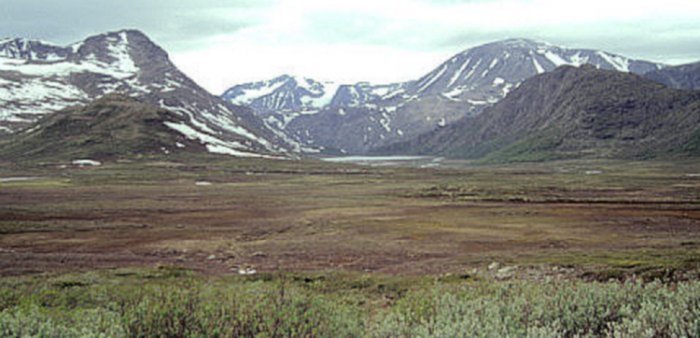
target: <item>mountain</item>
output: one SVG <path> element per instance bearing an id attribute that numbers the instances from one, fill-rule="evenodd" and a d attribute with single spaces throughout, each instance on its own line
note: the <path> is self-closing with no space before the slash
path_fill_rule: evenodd
<path id="1" fill-rule="evenodd" d="M 8 38 L 4 39 L 0 39 L 0 57 L 14 59 L 52 61 L 65 60 L 71 52 L 71 48 L 56 46 L 46 42 L 19 38 Z"/>
<path id="2" fill-rule="evenodd" d="M 634 74 L 597 69 L 592 66 L 573 67 L 564 65 L 549 73 L 539 75 L 527 80 L 504 99 L 478 116 L 464 119 L 411 141 L 386 147 L 379 152 L 429 154 L 492 161 L 530 161 L 572 158 L 644 158 L 670 156 L 700 155 L 700 92 L 672 89 Z"/>
<path id="3" fill-rule="evenodd" d="M 289 136 L 284 131 L 287 123 L 299 116 L 316 114 L 321 109 L 330 104 L 338 87 L 334 82 L 319 82 L 312 79 L 287 75 L 283 75 L 270 80 L 237 85 L 225 91 L 221 96 L 223 100 L 231 104 L 248 106 L 255 110 L 259 118 L 263 120 L 266 126 L 275 133 L 277 137 L 284 140 L 296 152 L 316 152 L 319 150 L 309 146 L 297 139 Z"/>
<path id="4" fill-rule="evenodd" d="M 340 108 L 343 107 L 359 107 L 364 106 L 374 101 L 379 101 L 385 98 L 392 94 L 400 92 L 403 87 L 402 83 L 383 85 L 373 85 L 368 82 L 361 82 L 356 84 L 339 86 L 331 102 L 330 107 Z"/>
<path id="5" fill-rule="evenodd" d="M 17 160 L 24 159 L 61 159 L 65 160 L 84 159 L 96 159 L 101 160 L 145 155 L 164 154 L 183 152 L 211 152 L 213 147 L 224 149 L 234 149 L 239 147 L 234 144 L 227 144 L 217 140 L 207 144 L 200 142 L 200 135 L 196 135 L 197 126 L 187 116 L 142 102 L 130 97 L 116 94 L 109 94 L 86 105 L 71 107 L 49 115 L 41 119 L 30 129 L 13 134 L 5 141 L 0 143 L 0 158 Z M 262 155 L 240 151 L 226 150 L 228 154 L 246 157 L 257 157 Z"/>
<path id="6" fill-rule="evenodd" d="M 286 105 L 283 122 L 271 125 L 292 139 L 305 145 L 351 153 L 365 153 L 375 148 L 410 139 L 426 132 L 440 128 L 464 117 L 477 115 L 485 108 L 499 101 L 525 80 L 535 75 L 554 70 L 557 66 L 590 64 L 600 68 L 641 74 L 662 68 L 661 64 L 631 59 L 601 51 L 582 49 L 570 49 L 525 39 L 511 39 L 478 46 L 459 53 L 419 79 L 402 83 L 379 85 L 364 83 L 339 86 L 329 104 L 305 110 Z M 267 98 L 252 91 L 246 96 L 252 103 L 257 97 Z M 270 115 L 276 108 L 267 105 L 264 114 Z M 259 110 L 257 105 L 253 104 L 254 109 Z M 265 95 L 269 91 L 259 91 Z"/>
<path id="7" fill-rule="evenodd" d="M 644 75 L 645 77 L 673 88 L 682 89 L 700 89 L 700 62 L 670 67 L 659 70 L 650 72 Z"/>
<path id="8" fill-rule="evenodd" d="M 473 48 L 456 55 L 431 72 L 412 84 L 408 92 L 414 95 L 425 93 L 437 94 L 456 99 L 466 99 L 476 90 L 489 97 L 503 96 L 524 80 L 538 74 L 550 71 L 562 65 L 580 66 L 586 64 L 593 65 L 601 69 L 613 70 L 643 74 L 653 70 L 661 69 L 661 65 L 645 61 L 634 60 L 602 51 L 583 49 L 570 49 L 525 39 L 509 39 Z"/>
<path id="9" fill-rule="evenodd" d="M 308 78 L 296 77 L 288 75 L 283 75 L 271 80 L 239 85 L 232 87 L 223 94 L 222 98 L 234 104 L 247 105 L 263 113 L 314 110 L 329 104 L 338 86 L 331 82 L 322 83 Z"/>
<path id="10" fill-rule="evenodd" d="M 201 142 L 220 152 L 249 152 L 272 153 L 284 152 L 290 147 L 263 124 L 251 109 L 232 105 L 207 92 L 175 67 L 164 50 L 151 41 L 147 36 L 137 30 L 123 30 L 92 36 L 81 42 L 64 47 L 54 46 L 43 42 L 18 39 L 5 39 L 0 44 L 0 131 L 12 133 L 29 127 L 42 117 L 67 107 L 88 103 L 106 94 L 120 93 L 179 114 L 188 121 L 187 126 L 194 127 Z M 222 147 L 221 144 L 235 144 L 236 147 Z M 172 127 L 183 132 L 184 128 Z"/>

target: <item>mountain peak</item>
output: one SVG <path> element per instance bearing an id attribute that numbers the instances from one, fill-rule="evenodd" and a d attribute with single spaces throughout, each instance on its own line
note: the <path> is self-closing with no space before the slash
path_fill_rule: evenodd
<path id="1" fill-rule="evenodd" d="M 330 103 L 332 96 L 336 93 L 337 87 L 334 83 L 325 82 L 323 83 L 310 78 L 296 75 L 284 74 L 270 80 L 236 85 L 226 90 L 222 96 L 226 100 L 237 105 L 249 105 L 261 112 L 282 111 L 300 111 L 320 108 L 324 105 Z"/>
<path id="2" fill-rule="evenodd" d="M 550 45 L 551 44 L 541 41 L 539 41 L 527 38 L 510 38 L 494 42 L 493 44 L 497 44 L 509 46 L 522 47 L 526 47 L 546 45 Z"/>
<path id="3" fill-rule="evenodd" d="M 123 29 L 125 30 L 114 31 L 92 36 L 84 40 L 84 43 L 88 43 L 90 42 L 94 43 L 109 44 L 132 44 L 137 43 L 146 44 L 150 46 L 157 46 L 147 35 L 142 32 L 138 30 L 128 29 Z"/>
<path id="4" fill-rule="evenodd" d="M 290 80 L 294 78 L 294 76 L 287 74 L 282 74 L 271 79 L 270 82 L 285 81 L 286 81 Z"/>
<path id="5" fill-rule="evenodd" d="M 293 81 L 296 85 L 300 86 L 305 87 L 312 85 L 319 82 L 313 79 L 307 77 L 291 74 L 283 74 L 269 81 L 272 82 L 291 82 Z"/>
<path id="6" fill-rule="evenodd" d="M 492 42 L 471 47 L 467 49 L 459 54 L 467 54 L 475 50 L 498 50 L 523 49 L 530 49 L 534 50 L 552 47 L 553 45 L 549 43 L 532 39 L 526 38 L 506 38 L 508 39 L 499 40 Z"/>
<path id="7" fill-rule="evenodd" d="M 30 44 L 43 45 L 53 47 L 60 47 L 54 44 L 43 40 L 37 39 L 32 39 L 20 37 L 6 37 L 4 38 L 0 38 L 0 45 L 9 44 L 7 43 L 24 44 Z"/>
<path id="8" fill-rule="evenodd" d="M 44 41 L 24 38 L 5 38 L 0 40 L 0 57 L 33 61 L 37 60 L 44 61 L 56 61 L 65 59 L 70 53 L 70 49 L 65 47 L 61 47 Z"/>
<path id="9" fill-rule="evenodd" d="M 70 46 L 73 52 L 70 57 L 71 61 L 84 62 L 92 62 L 96 61 L 102 64 L 111 65 L 126 74 L 138 74 L 143 70 L 164 70 L 170 68 L 174 68 L 166 51 L 156 44 L 146 35 L 140 31 L 131 29 L 125 29 L 92 36 L 87 38 L 83 41 Z"/>
<path id="10" fill-rule="evenodd" d="M 127 40 L 132 39 L 149 40 L 150 42 L 150 38 L 146 34 L 139 30 L 135 29 L 120 29 L 122 30 L 111 31 L 98 34 L 90 36 L 83 41 L 92 40 L 101 40 L 105 39 L 110 40 L 118 40 L 116 39 Z"/>
<path id="11" fill-rule="evenodd" d="M 550 71 L 562 65 L 580 66 L 586 64 L 591 64 L 599 68 L 642 74 L 652 70 L 658 69 L 659 65 L 650 62 L 635 60 L 602 51 L 583 49 L 573 49 L 560 47 L 543 42 L 521 38 L 503 40 L 470 48 L 456 55 L 433 71 L 414 83 L 411 91 L 415 94 L 443 95 L 453 100 L 476 99 L 480 101 L 492 101 L 500 99 L 526 79 L 532 76 Z M 475 93 L 477 88 L 481 89 L 482 93 Z M 481 96 L 476 98 L 474 94 Z M 465 97 L 467 93 L 470 97 Z"/>
<path id="12" fill-rule="evenodd" d="M 121 35 L 125 34 L 131 37 L 136 37 L 149 39 L 149 37 L 143 32 L 137 29 L 123 29 L 116 31 L 112 32 L 108 32 L 105 34 L 109 35 L 112 34 L 117 35 Z"/>

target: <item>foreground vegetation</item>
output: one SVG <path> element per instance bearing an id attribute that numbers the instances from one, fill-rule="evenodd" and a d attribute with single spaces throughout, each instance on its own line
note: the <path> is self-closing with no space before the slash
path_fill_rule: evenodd
<path id="1" fill-rule="evenodd" d="M 0 335 L 4 337 L 228 337 L 235 336 L 284 337 L 490 337 L 523 336 L 543 337 L 564 336 L 667 337 L 700 337 L 700 282 L 687 282 L 670 285 L 658 283 L 587 283 L 576 281 L 537 283 L 518 281 L 492 283 L 486 280 L 459 279 L 403 278 L 362 275 L 322 274 L 216 278 L 195 276 L 178 270 L 154 270 L 103 272 L 45 277 L 3 279 L 0 283 Z"/>

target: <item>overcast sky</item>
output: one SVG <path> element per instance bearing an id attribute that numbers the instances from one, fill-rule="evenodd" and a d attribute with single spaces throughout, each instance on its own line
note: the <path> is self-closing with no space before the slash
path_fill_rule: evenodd
<path id="1" fill-rule="evenodd" d="M 440 0 L 109 0 L 0 0 L 0 36 L 17 36 L 41 39 L 61 44 L 67 44 L 101 32 L 129 28 L 140 29 L 166 49 L 180 68 L 209 90 L 217 94 L 233 84 L 270 78 L 285 73 L 343 82 L 370 81 L 380 83 L 413 79 L 427 72 L 452 55 L 472 46 L 505 38 L 524 37 L 566 46 L 601 49 L 632 57 L 675 64 L 700 60 L 700 0 Z"/>

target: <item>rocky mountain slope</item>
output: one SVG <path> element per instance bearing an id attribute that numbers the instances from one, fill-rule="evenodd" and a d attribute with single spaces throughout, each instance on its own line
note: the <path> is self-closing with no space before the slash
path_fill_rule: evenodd
<path id="1" fill-rule="evenodd" d="M 71 107 L 49 115 L 39 120 L 32 128 L 12 134 L 5 140 L 0 142 L 0 158 L 17 160 L 56 159 L 68 160 L 83 159 L 95 159 L 99 160 L 159 154 L 168 154 L 182 152 L 213 152 L 245 157 L 257 157 L 263 155 L 233 150 L 241 147 L 237 144 L 227 143 L 211 138 L 208 143 L 201 142 L 196 126 L 188 116 L 138 101 L 132 98 L 115 94 L 109 94 L 89 104 Z"/>
<path id="2" fill-rule="evenodd" d="M 124 30 L 90 37 L 83 41 L 66 47 L 55 46 L 42 42 L 19 39 L 10 39 L 0 42 L 0 132 L 12 133 L 29 127 L 41 117 L 67 107 L 90 102 L 106 94 L 118 93 L 137 98 L 142 101 L 177 113 L 188 121 L 187 126 L 195 128 L 196 134 L 201 143 L 211 146 L 212 150 L 226 153 L 245 152 L 274 153 L 284 152 L 292 147 L 280 139 L 257 118 L 250 109 L 230 104 L 207 92 L 175 67 L 164 50 L 139 31 Z"/>
<path id="3" fill-rule="evenodd" d="M 647 78 L 662 83 L 670 87 L 680 89 L 700 89 L 700 62 L 694 63 L 670 67 L 659 70 L 650 72 L 644 75 Z"/>
<path id="4" fill-rule="evenodd" d="M 631 59 L 601 51 L 582 49 L 570 49 L 524 39 L 511 39 L 474 47 L 454 56 L 420 79 L 403 83 L 376 85 L 365 83 L 339 86 L 329 103 L 325 105 L 316 104 L 311 107 L 300 105 L 285 105 L 281 110 L 273 105 L 259 106 L 263 102 L 280 102 L 271 98 L 292 97 L 301 90 L 292 86 L 278 86 L 275 80 L 261 83 L 236 86 L 224 94 L 224 98 L 234 103 L 242 97 L 267 118 L 276 116 L 267 123 L 292 139 L 304 144 L 351 153 L 364 153 L 374 148 L 409 139 L 423 133 L 437 129 L 466 116 L 477 115 L 485 108 L 499 101 L 526 79 L 538 74 L 550 71 L 561 65 L 575 65 L 590 64 L 600 68 L 641 74 L 662 68 L 660 64 Z M 245 95 L 236 88 L 262 86 L 266 90 L 248 91 Z M 327 89 L 323 95 L 328 96 Z"/>
<path id="5" fill-rule="evenodd" d="M 478 116 L 463 119 L 442 129 L 423 135 L 415 140 L 386 147 L 379 152 L 394 153 L 430 154 L 492 161 L 530 161 L 571 158 L 645 158 L 663 156 L 700 156 L 700 92 L 672 89 L 634 74 L 603 70 L 591 66 L 575 67 L 566 66 L 527 80 L 504 99 Z"/>

